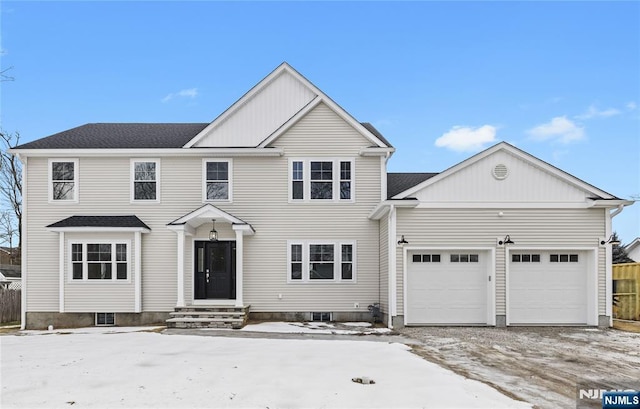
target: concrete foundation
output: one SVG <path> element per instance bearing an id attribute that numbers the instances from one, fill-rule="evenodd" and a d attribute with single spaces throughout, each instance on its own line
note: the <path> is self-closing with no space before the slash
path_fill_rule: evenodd
<path id="1" fill-rule="evenodd" d="M 504 315 L 496 315 L 496 327 L 506 327 L 506 316 Z"/>
<path id="2" fill-rule="evenodd" d="M 612 321 L 610 316 L 602 315 L 601 314 L 598 318 L 598 327 L 603 328 L 608 328 L 612 326 Z"/>
<path id="3" fill-rule="evenodd" d="M 310 312 L 255 312 L 251 311 L 249 314 L 249 319 L 259 321 L 286 321 L 290 322 L 303 321 L 311 321 L 312 317 Z M 364 312 L 331 312 L 333 321 L 341 322 L 360 321 L 371 322 L 372 320 L 371 314 L 368 311 Z"/>
<path id="4" fill-rule="evenodd" d="M 95 326 L 95 313 L 68 313 L 46 312 L 27 312 L 26 317 L 26 329 L 34 329 L 38 330 L 47 329 L 50 324 L 55 328 L 77 328 L 82 327 Z M 165 320 L 169 318 L 169 312 L 145 312 L 141 313 L 115 313 L 115 322 L 116 326 L 138 326 L 156 324 L 165 325 Z"/>
<path id="5" fill-rule="evenodd" d="M 404 328 L 405 325 L 404 316 L 394 316 L 396 317 L 392 317 L 392 325 L 394 329 L 399 329 Z"/>

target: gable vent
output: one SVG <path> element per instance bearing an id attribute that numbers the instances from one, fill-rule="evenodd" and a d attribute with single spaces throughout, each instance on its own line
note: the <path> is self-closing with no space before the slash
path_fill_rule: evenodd
<path id="1" fill-rule="evenodd" d="M 505 179 L 508 175 L 508 169 L 506 165 L 502 164 L 497 164 L 493 169 L 492 173 L 495 178 L 499 180 L 501 180 Z"/>

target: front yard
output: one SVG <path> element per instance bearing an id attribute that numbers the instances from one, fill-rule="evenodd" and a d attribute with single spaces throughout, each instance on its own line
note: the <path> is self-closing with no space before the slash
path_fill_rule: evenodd
<path id="1" fill-rule="evenodd" d="M 291 339 L 265 338 L 260 339 L 212 336 L 170 335 L 154 332 L 125 332 L 130 330 L 118 328 L 90 328 L 70 331 L 32 331 L 0 336 L 1 407 L 75 407 L 115 407 L 192 408 L 196 407 L 237 408 L 410 408 L 432 407 L 469 408 L 525 408 L 531 405 L 511 399 L 483 383 L 467 379 L 411 353 L 409 347 L 399 343 L 344 340 Z M 375 384 L 362 384 L 351 381 L 358 377 L 369 377 Z"/>

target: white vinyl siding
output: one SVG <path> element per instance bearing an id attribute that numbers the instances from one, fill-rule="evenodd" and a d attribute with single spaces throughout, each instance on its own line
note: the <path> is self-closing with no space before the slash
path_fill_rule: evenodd
<path id="1" fill-rule="evenodd" d="M 397 224 L 397 234 L 404 234 L 411 246 L 428 247 L 496 247 L 496 315 L 506 315 L 505 249 L 497 246 L 497 238 L 501 238 L 508 234 L 518 247 L 542 248 L 597 248 L 596 238 L 605 236 L 604 209 L 402 209 L 398 209 Z M 598 314 L 605 315 L 605 284 L 604 249 L 599 249 L 598 280 Z M 404 307 L 403 298 L 403 270 L 402 249 L 398 247 L 396 264 L 398 283 L 398 313 L 402 313 Z M 498 216 L 499 211 L 503 211 L 503 217 Z"/>
<path id="2" fill-rule="evenodd" d="M 500 151 L 434 183 L 414 196 L 422 202 L 464 202 L 468 203 L 489 202 L 518 203 L 552 203 L 558 206 L 567 203 L 584 203 L 587 197 L 586 192 L 559 179 L 556 175 L 546 172 L 519 158 L 505 151 Z M 492 174 L 494 167 L 500 164 L 506 165 L 508 170 L 508 176 L 501 180 L 495 179 Z"/>
<path id="3" fill-rule="evenodd" d="M 305 85 L 289 73 L 284 72 L 271 81 L 270 84 L 243 104 L 241 108 L 226 120 L 220 122 L 217 127 L 209 131 L 195 146 L 200 147 L 255 147 L 277 130 L 285 122 L 313 100 L 316 95 Z"/>
<path id="4" fill-rule="evenodd" d="M 251 224 L 257 234 L 244 237 L 244 301 L 255 312 L 366 311 L 366 306 L 379 300 L 379 223 L 366 217 L 380 200 L 380 161 L 378 157 L 360 157 L 359 150 L 372 144 L 324 105 L 320 104 L 272 144 L 286 149 L 283 157 L 233 157 L 233 202 L 215 202 L 215 206 Z M 80 161 L 79 181 L 81 201 L 70 208 L 48 205 L 48 175 L 46 158 L 28 158 L 28 219 L 26 244 L 29 248 L 27 311 L 57 311 L 59 303 L 58 235 L 46 230 L 46 226 L 73 215 L 136 214 L 152 231 L 142 235 L 142 312 L 172 311 L 177 301 L 177 234 L 166 227 L 168 223 L 202 206 L 203 200 L 203 162 L 215 157 L 162 157 L 162 203 L 130 203 L 130 157 L 96 157 Z M 358 267 L 357 282 L 352 285 L 325 283 L 295 287 L 287 283 L 287 239 L 302 237 L 320 241 L 356 241 L 358 246 L 354 261 Z M 289 158 L 354 158 L 354 203 L 317 203 L 306 205 L 289 203 Z M 208 221 L 184 242 L 185 302 L 192 302 L 193 240 L 206 239 L 212 224 Z M 67 312 L 93 310 L 102 295 L 67 286 L 65 294 Z M 103 312 L 133 311 L 134 293 L 133 276 L 131 285 L 120 285 L 109 298 L 114 307 Z M 235 240 L 235 233 L 228 224 L 216 222 L 221 240 Z M 107 178 L 103 169 L 110 170 Z"/>

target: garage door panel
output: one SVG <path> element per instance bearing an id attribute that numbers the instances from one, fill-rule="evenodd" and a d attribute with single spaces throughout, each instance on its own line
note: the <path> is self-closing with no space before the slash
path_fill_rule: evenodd
<path id="1" fill-rule="evenodd" d="M 407 295 L 408 323 L 413 324 L 485 324 L 487 320 L 487 253 L 474 251 L 432 252 L 426 250 L 409 253 L 408 262 Z M 432 253 L 440 255 L 439 262 L 414 262 L 413 254 L 428 254 Z M 465 262 L 451 262 L 451 254 L 464 255 Z M 479 256 L 471 258 L 470 253 Z M 416 258 L 421 260 L 426 258 Z M 475 262 L 467 261 L 471 259 Z"/>
<path id="2" fill-rule="evenodd" d="M 509 324 L 587 324 L 587 283 L 586 256 L 585 252 L 557 250 L 549 251 L 539 251 L 513 250 L 509 265 Z M 539 262 L 519 262 L 515 260 L 519 254 L 540 254 Z"/>

